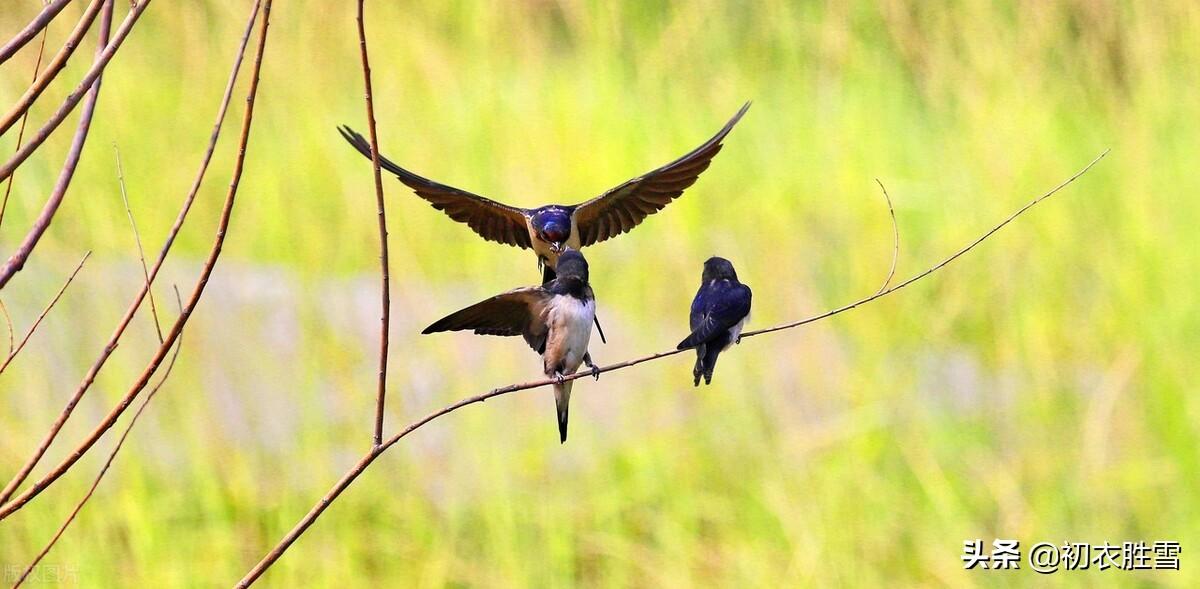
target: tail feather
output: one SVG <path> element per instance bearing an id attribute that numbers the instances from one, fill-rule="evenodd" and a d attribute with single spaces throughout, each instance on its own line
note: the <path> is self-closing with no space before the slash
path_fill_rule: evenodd
<path id="1" fill-rule="evenodd" d="M 557 415 L 558 427 L 560 435 L 560 443 L 565 443 L 567 437 L 568 419 L 569 401 L 573 382 L 569 381 L 562 384 L 555 384 L 554 387 Z"/>
<path id="2" fill-rule="evenodd" d="M 704 355 L 702 372 L 704 379 L 706 385 L 711 384 L 713 374 L 718 357 L 721 352 L 721 348 L 717 346 L 709 346 Z M 697 381 L 699 380 L 697 376 Z"/>

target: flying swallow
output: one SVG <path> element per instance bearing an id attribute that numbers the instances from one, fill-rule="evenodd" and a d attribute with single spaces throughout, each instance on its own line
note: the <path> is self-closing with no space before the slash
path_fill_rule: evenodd
<path id="1" fill-rule="evenodd" d="M 662 209 L 696 181 L 722 147 L 722 141 L 751 105 L 748 101 L 713 137 L 687 154 L 655 170 L 629 180 L 587 201 L 574 205 L 549 205 L 528 209 L 508 205 L 456 188 L 427 179 L 403 168 L 381 155 L 379 164 L 435 208 L 444 212 L 453 220 L 466 224 L 484 239 L 523 248 L 532 248 L 544 273 L 543 282 L 552 281 L 559 254 L 567 248 L 578 250 L 629 231 L 648 216 Z M 360 134 L 343 125 L 338 131 L 364 157 L 371 158 L 370 144 Z"/>
<path id="2" fill-rule="evenodd" d="M 721 257 L 712 257 L 704 263 L 701 285 L 694 298 L 690 313 L 691 334 L 677 345 L 677 349 L 696 348 L 697 359 L 693 372 L 695 387 L 699 385 L 702 376 L 706 384 L 710 384 L 718 355 L 735 342 L 740 343 L 741 332 L 750 314 L 752 293 L 749 287 L 739 282 L 732 263 Z"/>
<path id="3" fill-rule="evenodd" d="M 506 336 L 522 336 L 530 347 L 542 357 L 544 375 L 557 380 L 554 387 L 560 442 L 565 442 L 567 436 L 568 408 L 573 381 L 563 381 L 563 376 L 575 373 L 581 364 L 586 364 L 598 381 L 599 371 L 587 351 L 595 312 L 595 300 L 588 282 L 588 264 L 580 252 L 567 249 L 557 257 L 557 277 L 543 285 L 515 289 L 492 297 L 442 318 L 423 330 L 423 334 L 447 331 L 472 330 L 475 334 Z"/>

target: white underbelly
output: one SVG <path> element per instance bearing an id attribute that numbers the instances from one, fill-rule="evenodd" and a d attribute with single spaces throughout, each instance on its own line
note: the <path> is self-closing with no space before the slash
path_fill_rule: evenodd
<path id="1" fill-rule="evenodd" d="M 585 302 L 567 295 L 556 295 L 551 302 L 549 310 L 550 338 L 556 341 L 562 351 L 564 370 L 573 373 L 580 366 L 587 351 L 595 314 L 595 301 Z"/>
<path id="2" fill-rule="evenodd" d="M 750 316 L 748 315 L 730 328 L 730 340 L 723 349 L 727 349 L 736 342 L 740 336 L 747 321 L 749 320 Z"/>

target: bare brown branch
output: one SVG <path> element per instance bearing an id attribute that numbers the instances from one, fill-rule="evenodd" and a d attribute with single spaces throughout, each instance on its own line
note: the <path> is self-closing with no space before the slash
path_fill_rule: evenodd
<path id="1" fill-rule="evenodd" d="M 66 66 L 68 60 L 91 27 L 106 0 L 92 0 L 85 10 L 79 21 L 60 50 L 51 60 L 40 76 L 36 78 L 27 90 L 0 120 L 0 135 L 7 131 L 15 122 L 25 114 L 40 95 Z"/>
<path id="2" fill-rule="evenodd" d="M 0 289 L 2 289 L 15 274 L 20 271 L 52 221 L 67 192 L 88 137 L 101 86 L 101 79 L 98 74 L 92 80 L 76 132 L 66 160 L 54 187 L 42 210 L 13 255 L 0 268 Z M 101 64 L 105 50 L 108 45 L 112 18 L 112 1 L 105 3 L 99 34 L 99 45 L 94 65 Z M 41 141 L 33 141 L 18 150 L 18 154 L 26 150 L 31 153 Z"/>
<path id="3" fill-rule="evenodd" d="M 373 447 L 352 466 L 310 510 L 235 586 L 241 589 L 249 586 L 258 580 L 372 462 L 402 438 L 431 421 L 465 406 L 481 402 L 500 395 L 547 386 L 561 381 L 557 379 L 542 379 L 525 383 L 513 384 L 461 400 L 428 415 L 413 423 L 381 444 Z M 1027 204 L 972 242 L 937 264 L 897 285 L 850 304 L 798 321 L 742 334 L 743 339 L 754 336 L 797 327 L 833 316 L 888 295 L 933 273 L 969 251 L 1035 205 L 1058 192 L 1087 172 L 1107 154 L 1107 149 L 1085 167 L 1057 186 Z M 673 349 L 601 367 L 598 372 L 609 372 L 679 354 L 687 349 Z M 592 371 L 586 370 L 567 376 L 563 380 L 572 380 L 592 376 Z"/>
<path id="4" fill-rule="evenodd" d="M 265 0 L 255 60 L 247 96 L 238 148 L 231 179 L 212 246 L 208 256 L 186 305 L 154 356 L 120 402 L 68 456 L 35 484 L 0 508 L 0 521 L 25 505 L 70 469 L 108 430 L 145 387 L 168 354 L 183 330 L 201 298 L 221 253 L 231 217 L 244 167 L 250 135 L 269 23 L 272 0 Z"/>
<path id="5" fill-rule="evenodd" d="M 1031 201 L 972 242 L 928 269 L 896 285 L 854 302 L 816 316 L 790 323 L 754 331 L 743 333 L 742 338 L 793 328 L 833 316 L 870 302 L 899 290 L 939 270 L 971 250 L 1032 207 L 1066 187 L 1084 174 L 1108 154 L 1110 150 L 1105 150 L 1081 170 L 1048 192 Z"/>
<path id="6" fill-rule="evenodd" d="M 0 368 L 0 374 L 2 374 L 27 343 L 40 325 L 71 284 L 91 254 L 90 250 L 85 254 L 53 298 L 45 307 L 27 331 L 19 344 L 14 348 L 10 345 L 10 351 Z"/>
<path id="7" fill-rule="evenodd" d="M 134 426 L 150 402 L 168 379 L 174 367 L 183 343 L 182 333 L 177 342 L 174 351 L 162 377 L 149 392 L 137 409 L 109 454 L 103 466 L 94 479 L 89 489 L 62 523 L 54 535 L 27 567 L 12 587 L 15 589 L 21 585 L 50 551 L 77 516 L 94 493 L 103 478 L 113 463 L 117 455 Z M 177 287 L 175 291 L 180 312 L 184 311 Z"/>
<path id="8" fill-rule="evenodd" d="M 54 132 L 61 123 L 74 109 L 87 91 L 100 76 L 105 68 L 119 49 L 137 21 L 150 4 L 152 0 L 143 0 L 133 6 L 110 43 L 99 56 L 79 84 L 67 97 L 59 108 L 31 139 L 29 143 L 18 149 L 16 153 L 0 167 L 0 180 L 6 179 Z M 0 270 L 0 288 L 11 277 Z"/>
<path id="9" fill-rule="evenodd" d="M 73 0 L 53 0 L 44 6 L 43 10 L 25 27 L 20 31 L 2 47 L 0 47 L 0 66 L 16 53 L 31 39 L 40 32 L 44 35 L 48 24 Z"/>
<path id="10" fill-rule="evenodd" d="M 32 79 L 31 83 L 37 80 L 44 55 L 44 50 L 48 28 L 43 28 L 39 46 L 37 58 L 34 65 Z M 16 175 L 14 171 L 7 180 L 5 192 L 2 203 L 0 201 L 0 226 L 2 226 L 13 184 Z M 29 113 L 26 111 L 21 117 L 15 149 L 19 150 L 22 144 Z"/>
<path id="11" fill-rule="evenodd" d="M 202 161 L 188 193 L 184 199 L 180 210 L 161 248 L 155 264 L 151 269 L 149 279 L 134 297 L 109 339 L 56 420 L 33 454 L 0 492 L 0 506 L 9 500 L 49 448 L 79 402 L 90 387 L 120 342 L 123 335 L 148 294 L 150 285 L 156 278 L 186 220 L 205 177 L 214 152 L 231 101 L 234 88 L 262 1 L 255 0 L 238 48 Z"/>
<path id="12" fill-rule="evenodd" d="M 357 24 L 360 43 L 360 49 L 365 88 L 365 99 L 370 140 L 377 209 L 377 218 L 380 243 L 381 287 L 381 318 L 377 391 L 377 400 L 373 438 L 373 446 L 379 446 L 382 441 L 384 421 L 388 360 L 390 316 L 390 300 L 388 238 L 385 209 L 385 202 L 381 175 L 377 133 L 373 101 L 373 95 L 364 17 L 365 0 L 357 0 Z"/>

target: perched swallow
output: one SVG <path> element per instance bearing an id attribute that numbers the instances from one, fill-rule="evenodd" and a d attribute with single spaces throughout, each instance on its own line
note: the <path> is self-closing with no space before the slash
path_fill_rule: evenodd
<path id="1" fill-rule="evenodd" d="M 549 205 L 528 209 L 511 206 L 456 188 L 430 180 L 404 169 L 381 155 L 381 167 L 394 174 L 420 197 L 446 213 L 453 220 L 464 223 L 486 240 L 533 249 L 544 272 L 543 283 L 552 280 L 558 256 L 566 248 L 577 250 L 629 231 L 649 215 L 659 211 L 695 182 L 722 147 L 722 141 L 750 106 L 748 101 L 716 135 L 695 149 L 671 163 L 632 179 L 588 201 L 574 205 Z M 343 125 L 339 130 L 344 138 L 365 157 L 371 158 L 371 146 L 361 135 Z"/>
<path id="2" fill-rule="evenodd" d="M 522 335 L 528 345 L 542 357 L 544 375 L 558 381 L 554 386 L 560 442 L 565 442 L 567 436 L 568 408 L 573 381 L 563 381 L 563 376 L 575 373 L 581 364 L 586 364 L 598 381 L 599 370 L 591 359 L 588 348 L 595 311 L 595 300 L 588 282 L 588 264 L 580 252 L 567 249 L 557 257 L 557 277 L 543 285 L 515 289 L 490 298 L 442 318 L 423 330 L 423 334 L 447 331 L 473 330 L 475 334 L 506 336 Z"/>
<path id="3" fill-rule="evenodd" d="M 710 384 L 718 355 L 732 344 L 740 341 L 742 329 L 750 314 L 752 293 L 749 287 L 739 282 L 732 263 L 721 257 L 712 257 L 704 263 L 701 285 L 694 298 L 690 313 L 690 326 L 692 333 L 678 345 L 677 349 L 696 348 L 697 360 L 693 371 L 695 387 L 699 385 L 702 376 L 706 384 Z"/>

